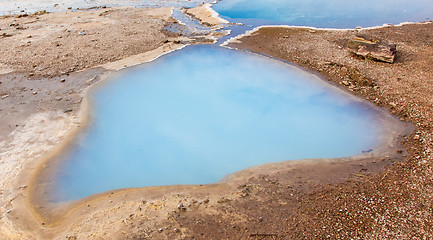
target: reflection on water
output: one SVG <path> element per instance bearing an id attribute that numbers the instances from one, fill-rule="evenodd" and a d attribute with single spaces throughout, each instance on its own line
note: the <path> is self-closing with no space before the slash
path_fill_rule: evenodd
<path id="1" fill-rule="evenodd" d="M 285 63 L 259 56 L 212 46 L 192 46 L 143 66 L 101 86 L 92 94 L 94 105 L 94 119 L 88 133 L 76 139 L 78 143 L 60 167 L 55 179 L 55 201 L 78 199 L 96 193 L 118 188 L 180 184 L 203 184 L 216 182 L 227 174 L 262 163 L 307 158 L 328 158 L 354 155 L 376 146 L 380 132 L 375 114 L 370 108 L 312 75 Z"/>
<path id="2" fill-rule="evenodd" d="M 212 7 L 225 18 L 232 18 L 231 22 L 240 22 L 254 25 L 273 24 L 285 24 L 297 26 L 306 26 L 336 28 L 354 28 L 358 26 L 367 27 L 376 26 L 380 26 L 386 23 L 393 24 L 410 21 L 415 22 L 428 20 L 426 18 L 433 18 L 433 1 L 429 0 L 384 0 L 380 1 L 374 0 L 366 0 L 362 1 L 354 0 L 271 0 L 267 1 L 259 0 L 222 0 Z"/>

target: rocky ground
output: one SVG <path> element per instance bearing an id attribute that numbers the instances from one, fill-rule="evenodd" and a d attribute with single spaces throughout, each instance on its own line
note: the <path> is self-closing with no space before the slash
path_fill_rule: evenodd
<path id="1" fill-rule="evenodd" d="M 344 159 L 299 161 L 271 164 L 245 170 L 217 184 L 200 186 L 175 186 L 120 190 L 99 195 L 65 206 L 48 207 L 36 204 L 33 170 L 42 167 L 48 154 L 64 143 L 85 121 L 85 93 L 88 87 L 105 78 L 114 70 L 140 63 L 182 46 L 191 40 L 163 29 L 168 24 L 176 24 L 169 9 L 112 8 L 80 12 L 47 14 L 0 19 L 0 138 L 0 239 L 301 239 L 349 238 L 370 239 L 427 239 L 433 237 L 432 222 L 432 141 L 433 24 L 414 24 L 366 30 L 334 31 L 299 28 L 263 28 L 229 46 L 263 54 L 292 62 L 324 76 L 333 84 L 389 110 L 403 121 L 410 123 L 416 128 L 412 134 L 400 137 L 397 145 L 389 149 L 386 156 L 366 155 Z M 370 61 L 353 55 L 345 49 L 345 43 L 359 32 L 397 44 L 397 58 L 394 64 Z"/>
<path id="2" fill-rule="evenodd" d="M 376 29 L 347 31 L 330 31 L 301 28 L 263 28 L 229 45 L 231 47 L 259 53 L 289 61 L 321 74 L 333 83 L 382 107 L 387 109 L 404 121 L 412 123 L 416 128 L 412 134 L 402 139 L 402 146 L 408 152 L 403 157 L 401 162 L 395 162 L 381 171 L 374 173 L 367 173 L 371 170 L 361 169 L 349 176 L 339 176 L 346 179 L 338 183 L 324 184 L 326 181 L 305 180 L 302 173 L 294 185 L 287 185 L 287 172 L 282 171 L 277 174 L 254 176 L 238 185 L 237 195 L 213 203 L 211 210 L 192 207 L 192 211 L 176 211 L 167 219 L 166 226 L 175 223 L 184 228 L 187 236 L 192 238 L 279 239 L 426 239 L 433 237 L 432 216 L 433 177 L 432 173 L 433 155 L 433 96 L 433 56 L 432 23 L 385 27 Z M 347 51 L 346 44 L 350 38 L 360 33 L 389 41 L 397 45 L 397 58 L 394 64 L 373 61 L 355 56 Z M 326 170 L 328 178 L 335 178 L 337 169 Z M 137 231 L 140 227 L 139 221 L 128 227 Z M 167 239 L 171 238 L 174 233 L 169 233 Z M 324 169 L 319 165 L 310 167 Z"/>
<path id="3" fill-rule="evenodd" d="M 413 133 L 403 138 L 401 143 L 406 152 L 399 160 L 397 155 L 390 157 L 391 164 L 380 171 L 370 168 L 375 159 L 367 159 L 361 163 L 352 160 L 350 169 L 346 169 L 343 164 L 312 163 L 308 166 L 297 166 L 293 171 L 286 171 L 282 166 L 278 172 L 269 171 L 250 175 L 249 179 L 237 181 L 236 190 L 228 190 L 225 196 L 204 203 L 202 198 L 198 202 L 189 195 L 179 200 L 179 209 L 174 209 L 160 225 L 150 227 L 142 215 L 134 215 L 125 230 L 130 239 L 148 236 L 158 239 L 187 238 L 196 239 L 375 239 L 428 239 L 433 237 L 432 201 L 433 187 L 432 163 L 433 159 L 432 121 L 433 105 L 433 44 L 432 37 L 433 23 L 395 26 L 366 30 L 338 31 L 298 28 L 263 28 L 230 44 L 229 47 L 252 51 L 292 62 L 324 76 L 333 84 L 362 97 L 390 111 L 402 120 L 413 124 L 416 128 Z M 346 42 L 357 34 L 366 34 L 375 38 L 387 40 L 397 45 L 397 58 L 394 64 L 373 61 L 355 56 L 347 51 Z"/>

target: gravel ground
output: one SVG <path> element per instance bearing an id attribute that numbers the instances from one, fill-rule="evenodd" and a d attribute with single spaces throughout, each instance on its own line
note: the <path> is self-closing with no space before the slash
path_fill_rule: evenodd
<path id="1" fill-rule="evenodd" d="M 413 24 L 365 30 L 337 31 L 297 28 L 264 28 L 228 46 L 260 53 L 292 62 L 324 76 L 333 84 L 383 107 L 416 128 L 413 133 L 398 138 L 388 155 L 379 157 L 366 156 L 329 160 L 297 161 L 266 165 L 246 170 L 230 177 L 221 183 L 201 186 L 175 186 L 121 190 L 94 196 L 65 207 L 61 206 L 44 215 L 43 206 L 32 206 L 31 191 L 35 183 L 28 180 L 43 157 L 82 124 L 80 113 L 85 90 L 111 73 L 103 65 L 157 49 L 167 44 L 175 45 L 182 39 L 164 32 L 164 26 L 175 23 L 166 9 L 151 10 L 130 8 L 116 8 L 68 13 L 56 13 L 17 18 L 0 18 L 0 89 L 1 93 L 0 170 L 4 172 L 0 179 L 0 239 L 284 239 L 324 239 L 328 238 L 381 239 L 427 239 L 433 237 L 432 222 L 432 163 L 433 159 L 432 120 L 433 24 Z M 393 64 L 375 62 L 354 56 L 345 49 L 345 43 L 358 31 L 397 44 L 397 61 Z"/>
<path id="2" fill-rule="evenodd" d="M 296 167 L 290 171 L 281 166 L 277 172 L 265 171 L 236 182 L 237 190 L 227 190 L 226 195 L 209 202 L 205 206 L 194 204 L 194 197 L 186 196 L 179 201 L 187 208 L 168 212 L 166 221 L 152 227 L 142 221 L 142 217 L 134 216 L 134 222 L 125 228 L 130 240 L 138 237 L 151 236 L 156 239 L 352 239 L 429 239 L 433 237 L 432 218 L 433 175 L 432 171 L 433 157 L 432 121 L 433 105 L 433 23 L 392 26 L 368 30 L 330 31 L 303 28 L 265 27 L 230 44 L 229 47 L 255 52 L 292 62 L 327 78 L 330 82 L 383 108 L 387 109 L 403 121 L 414 126 L 416 130 L 401 139 L 401 148 L 396 151 L 402 155 L 384 157 L 380 159 L 367 158 L 364 162 L 351 161 L 330 164 L 318 162 Z M 350 54 L 345 48 L 347 41 L 359 32 L 397 44 L 397 61 L 393 64 L 371 61 Z M 389 162 L 382 168 L 373 168 L 374 164 Z"/>
<path id="3" fill-rule="evenodd" d="M 263 54 L 292 62 L 322 75 L 335 84 L 380 106 L 387 109 L 404 121 L 412 123 L 416 128 L 414 132 L 402 140 L 402 146 L 407 152 L 401 162 L 396 162 L 382 171 L 376 173 L 355 175 L 338 184 L 325 185 L 321 184 L 309 192 L 299 192 L 292 196 L 289 190 L 258 180 L 262 187 L 262 191 L 255 190 L 257 202 L 251 206 L 244 200 L 236 201 L 221 209 L 219 213 L 228 218 L 223 221 L 227 223 L 233 222 L 236 216 L 247 216 L 245 223 L 233 225 L 229 228 L 218 222 L 219 218 L 210 223 L 216 231 L 227 232 L 218 236 L 222 236 L 261 239 L 327 239 L 428 239 L 433 237 L 432 218 L 433 175 L 432 171 L 433 155 L 433 23 L 394 26 L 365 30 L 343 31 L 327 31 L 315 29 L 265 27 L 229 46 Z M 346 42 L 358 32 L 377 38 L 386 40 L 397 45 L 397 61 L 393 64 L 372 61 L 357 57 L 349 53 L 345 48 Z M 199 229 L 195 225 L 193 235 L 198 236 Z M 280 204 L 290 198 L 290 204 Z M 244 230 L 253 234 L 240 234 Z M 278 185 L 279 181 L 278 177 L 273 181 Z"/>

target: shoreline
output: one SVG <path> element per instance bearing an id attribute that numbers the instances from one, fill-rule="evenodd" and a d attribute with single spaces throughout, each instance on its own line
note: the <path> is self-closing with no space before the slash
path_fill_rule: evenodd
<path id="1" fill-rule="evenodd" d="M 296 168 L 306 168 L 317 165 L 325 164 L 334 164 L 364 162 L 363 166 L 369 168 L 375 168 L 370 165 L 381 165 L 375 163 L 388 156 L 397 159 L 399 154 L 394 154 L 399 148 L 400 136 L 408 134 L 411 127 L 403 127 L 403 124 L 391 117 L 390 113 L 383 109 L 378 109 L 371 103 L 353 95 L 346 91 L 342 91 L 350 97 L 366 103 L 377 115 L 381 115 L 381 121 L 389 123 L 393 122 L 391 130 L 387 130 L 387 134 L 382 134 L 381 139 L 386 135 L 388 140 L 382 140 L 373 152 L 347 157 L 324 159 L 320 158 L 316 159 L 312 159 L 290 160 L 282 162 L 269 163 L 251 167 L 242 170 L 228 175 L 216 183 L 203 185 L 177 185 L 133 188 L 115 189 L 101 193 L 95 194 L 85 198 L 69 202 L 54 204 L 48 204 L 41 199 L 41 195 L 35 193 L 42 193 L 41 189 L 28 187 L 28 204 L 39 221 L 44 223 L 45 227 L 53 227 L 61 225 L 63 221 L 80 210 L 88 205 L 106 200 L 110 197 L 128 194 L 140 194 L 149 195 L 149 193 L 161 191 L 170 195 L 174 190 L 183 189 L 183 191 L 188 192 L 200 186 L 202 189 L 215 188 L 224 188 L 235 185 L 239 182 L 245 181 L 249 177 L 259 175 L 263 173 L 274 173 L 283 170 L 291 171 Z M 28 185 L 35 187 L 34 183 L 40 182 L 41 175 L 43 166 L 47 163 L 66 147 L 70 141 L 81 128 L 76 128 L 65 141 L 52 155 L 41 162 L 32 175 L 32 179 Z M 83 92 L 84 98 L 83 104 L 87 105 L 87 98 L 88 92 L 99 85 L 116 77 L 112 75 L 122 74 L 119 72 L 115 72 L 103 77 L 97 84 L 93 84 Z M 80 107 L 84 119 L 88 119 L 88 113 L 87 108 Z M 39 212 L 35 208 L 52 209 L 44 213 Z M 119 70 L 127 68 L 127 67 L 117 69 L 110 63 L 110 70 Z M 374 163 L 364 163 L 372 159 L 376 159 Z M 319 77 L 325 84 L 329 84 L 327 80 Z M 114 66 L 125 66 L 122 64 L 115 64 Z M 144 63 L 140 61 L 132 65 Z M 379 169 L 384 165 L 375 167 Z M 150 57 L 151 61 L 156 58 Z M 390 134 L 395 131 L 399 133 Z M 85 124 L 84 120 L 80 123 Z M 123 59 L 117 62 L 123 62 Z M 157 192 L 153 194 L 159 195 Z"/>
<path id="2" fill-rule="evenodd" d="M 407 25 L 426 24 L 432 24 L 433 20 L 429 20 L 431 21 L 415 22 L 403 22 L 395 25 L 391 24 L 384 24 L 381 26 L 365 27 L 364 29 L 363 27 L 350 29 L 351 28 L 325 28 L 305 26 L 287 25 L 263 25 L 252 28 L 254 29 L 249 30 L 242 34 L 234 36 L 235 37 L 230 38 L 223 42 L 220 46 L 231 48 L 227 45 L 230 45 L 232 43 L 237 43 L 238 40 L 252 35 L 257 32 L 261 29 L 266 28 L 288 28 L 297 29 L 312 30 L 335 31 L 351 31 L 372 30 L 395 26 L 393 27 L 399 27 Z"/>
<path id="3" fill-rule="evenodd" d="M 45 187 L 45 182 L 56 168 L 57 163 L 52 163 L 59 161 L 57 158 L 69 145 L 73 139 L 84 127 L 78 127 L 71 132 L 58 148 L 51 152 L 49 156 L 43 159 L 32 173 L 32 180 L 30 180 L 28 186 L 33 186 L 27 188 L 28 194 L 28 204 L 40 221 L 45 223 L 46 226 L 54 226 L 58 224 L 76 209 L 93 202 L 98 201 L 102 201 L 112 194 L 116 195 L 135 192 L 140 193 L 145 193 L 157 189 L 161 191 L 170 193 L 167 189 L 179 188 L 188 189 L 200 186 L 205 189 L 209 187 L 218 186 L 226 184 L 231 185 L 234 183 L 243 181 L 247 178 L 265 172 L 275 172 L 282 169 L 293 169 L 293 166 L 313 165 L 323 163 L 362 162 L 373 158 L 378 161 L 382 158 L 391 156 L 398 158 L 400 154 L 396 154 L 402 136 L 408 135 L 413 131 L 413 127 L 402 123 L 388 112 L 384 109 L 377 109 L 377 107 L 355 96 L 343 91 L 348 97 L 355 98 L 359 101 L 364 102 L 370 109 L 367 111 L 374 111 L 384 129 L 379 137 L 380 141 L 372 150 L 367 153 L 343 157 L 288 160 L 280 162 L 271 162 L 249 167 L 233 173 L 228 173 L 225 177 L 214 183 L 206 184 L 178 185 L 139 187 L 114 189 L 91 195 L 87 197 L 71 201 L 55 203 L 48 203 L 45 188 L 37 187 L 42 183 Z M 86 92 L 85 100 L 82 104 L 86 107 L 81 107 L 82 116 L 81 126 L 87 124 L 89 118 L 87 94 L 101 84 L 107 84 L 107 82 L 116 78 L 114 75 L 121 74 L 119 71 L 111 74 L 96 84 L 91 86 Z M 47 210 L 43 213 L 38 212 L 37 208 L 46 209 L 53 209 L 53 211 Z"/>
<path id="4" fill-rule="evenodd" d="M 178 238 L 194 236 L 223 237 L 219 231 L 223 229 L 230 236 L 247 237 L 256 234 L 239 230 L 241 226 L 259 234 L 266 229 L 276 236 L 284 236 L 280 224 L 305 223 L 289 213 L 283 221 L 273 212 L 273 208 L 300 214 L 300 210 L 312 205 L 307 201 L 299 203 L 299 199 L 320 194 L 320 189 L 326 188 L 326 184 L 343 188 L 340 184 L 345 184 L 348 179 L 367 178 L 383 172 L 386 167 L 407 161 L 406 154 L 395 153 L 396 149 L 400 149 L 400 140 L 406 142 L 407 138 L 398 140 L 395 148 L 390 149 L 389 157 L 382 161 L 381 157 L 359 156 L 336 159 L 289 161 L 281 163 L 272 163 L 249 168 L 223 179 L 220 183 L 207 185 L 173 186 L 126 189 L 115 190 L 91 196 L 87 201 L 80 200 L 58 221 L 49 222 L 41 219 L 33 219 L 32 208 L 20 209 L 34 198 L 30 192 L 34 184 L 28 184 L 26 173 L 32 172 L 35 164 L 40 166 L 44 164 L 35 159 L 25 165 L 14 187 L 16 194 L 12 212 L 1 211 L 0 223 L 7 222 L 0 229 L 0 235 L 11 233 L 10 237 L 41 238 L 60 238 L 64 237 L 93 238 L 99 237 L 124 238 L 144 237 L 150 235 L 165 237 Z M 87 104 L 87 96 L 80 101 L 75 118 L 64 113 L 65 120 L 69 117 L 69 125 L 65 122 L 69 129 L 73 128 L 78 132 L 83 121 L 79 118 L 88 116 L 83 106 Z M 106 80 L 109 71 L 96 72 L 99 83 Z M 127 63 L 119 62 L 113 69 L 134 63 L 138 59 L 133 57 Z M 86 96 L 88 90 L 95 85 L 93 80 L 81 94 Z M 349 93 L 354 93 L 346 86 L 335 84 Z M 293 234 L 304 231 L 301 226 Z M 66 129 L 68 137 L 72 138 L 71 132 Z M 255 223 L 252 228 L 243 224 Z M 63 134 L 59 139 L 66 144 Z M 268 203 L 258 207 L 257 202 Z M 203 222 L 209 223 L 202 230 Z M 271 201 L 276 201 L 281 205 L 276 205 Z M 292 195 L 284 196 L 285 191 Z M 378 103 L 368 100 L 373 105 Z M 307 179 L 299 183 L 301 178 Z M 295 219 L 287 223 L 287 219 Z M 225 228 L 233 226 L 232 230 Z M 201 219 L 198 224 L 197 216 Z M 13 225 L 7 221 L 14 221 Z M 50 148 L 49 153 L 53 153 Z"/>
<path id="5" fill-rule="evenodd" d="M 4 64 L 0 66 L 9 71 L 2 71 L 0 84 L 5 87 L 6 92 L 9 86 L 4 84 L 11 85 L 10 92 L 0 94 L 3 101 L 11 101 L 20 95 L 14 92 L 14 83 L 9 84 L 10 79 L 23 79 L 33 84 L 29 86 L 45 82 L 56 87 L 72 86 L 72 90 L 68 90 L 66 97 L 57 97 L 47 105 L 46 100 L 32 100 L 39 105 L 48 106 L 49 110 L 26 113 L 24 119 L 11 130 L 11 124 L 7 130 L 0 129 L 0 146 L 5 147 L 1 153 L 2 159 L 0 167 L 11 168 L 10 164 L 21 165 L 9 173 L 18 175 L 15 179 L 7 175 L 3 176 L 11 186 L 5 185 L 6 183 L 0 181 L 2 188 L 0 192 L 0 236 L 6 236 L 10 238 L 34 238 L 44 232 L 45 224 L 32 200 L 34 200 L 32 191 L 34 187 L 33 182 L 39 177 L 34 173 L 45 166 L 48 160 L 54 157 L 58 152 L 62 151 L 86 123 L 89 115 L 87 93 L 96 85 L 114 76 L 116 71 L 154 60 L 163 55 L 178 50 L 203 38 L 212 39 L 212 31 L 209 35 L 200 35 L 198 40 L 182 36 L 164 36 L 167 40 L 155 38 L 151 41 L 163 42 L 159 47 L 147 50 L 141 53 L 139 48 L 137 53 L 100 65 L 95 65 L 65 73 L 58 70 L 54 74 L 48 73 L 47 77 L 34 76 L 37 80 L 32 79 L 34 74 L 23 75 L 20 70 L 9 68 Z M 39 22 L 41 17 L 46 21 L 54 21 L 54 25 L 58 24 L 56 17 L 63 15 L 75 15 L 80 25 L 80 17 L 84 18 L 84 25 L 95 21 L 93 16 L 105 17 L 104 13 L 112 13 L 145 12 L 139 17 L 152 24 L 157 21 L 166 22 L 171 22 L 172 8 L 142 9 L 124 7 L 93 10 L 82 12 L 70 12 L 48 13 L 41 16 L 29 16 L 18 19 L 14 18 L 5 18 L 0 20 L 6 22 L 14 22 L 19 21 L 18 25 Z M 23 35 L 20 31 L 33 31 L 33 25 L 15 30 L 3 29 L 11 33 L 9 38 L 19 37 Z M 43 133 L 43 127 L 51 129 L 45 134 L 52 134 L 48 137 L 41 135 L 42 139 L 35 145 L 32 139 L 36 138 L 32 132 Z M 35 91 L 31 88 L 35 97 L 47 95 L 49 100 L 51 91 L 44 93 L 39 90 Z M 58 34 L 56 28 L 47 31 L 42 38 L 49 34 Z M 7 122 L 12 120 L 16 120 L 12 110 L 11 119 L 6 118 L 0 119 Z M 15 142 L 22 138 L 21 143 L 21 151 Z M 31 36 L 30 41 L 39 41 L 38 37 Z M 28 147 L 35 149 L 27 154 Z M 12 109 L 19 105 L 11 104 Z M 19 161 L 12 160 L 20 157 Z M 14 154 L 15 150 L 21 154 Z M 61 105 L 59 110 L 56 105 Z M 144 37 L 144 43 L 148 40 Z M 67 101 L 73 100 L 72 104 Z M 52 119 L 57 119 L 54 123 Z M 39 126 L 38 122 L 43 124 Z"/>
<path id="6" fill-rule="evenodd" d="M 432 232 L 427 230 L 421 233 L 421 221 L 429 221 L 423 218 L 412 222 L 411 227 L 403 227 L 405 221 L 420 212 L 426 212 L 426 208 L 416 208 L 407 203 L 430 202 L 431 194 L 422 187 L 431 183 L 429 178 L 417 181 L 417 176 L 426 176 L 429 171 L 429 162 L 433 160 L 431 130 L 431 103 L 431 90 L 426 85 L 433 79 L 431 72 L 427 66 L 431 66 L 431 58 L 426 57 L 432 53 L 432 44 L 423 33 L 432 28 L 433 24 L 429 22 L 407 24 L 341 31 L 286 26 L 282 27 L 263 27 L 232 41 L 228 47 L 271 56 L 289 61 L 322 75 L 333 84 L 382 108 L 386 109 L 401 120 L 410 122 L 415 128 L 413 132 L 401 142 L 408 153 L 401 161 L 360 181 L 351 182 L 334 186 L 324 186 L 313 193 L 311 197 L 304 197 L 297 210 L 297 214 L 302 214 L 305 219 L 295 218 L 294 236 L 301 233 L 305 236 L 324 238 L 328 236 L 350 238 L 392 238 L 399 236 L 403 238 L 432 236 Z M 388 64 L 365 60 L 347 53 L 345 49 L 345 41 L 358 32 L 397 43 L 397 61 L 393 64 Z M 360 196 L 367 196 L 375 202 L 363 201 Z M 389 199 L 392 203 L 377 201 L 382 197 Z M 383 229 L 385 225 L 399 226 L 391 229 Z M 399 211 L 388 211 L 390 206 L 396 207 Z M 346 218 L 347 213 L 354 214 L 350 221 Z M 380 222 L 370 220 L 378 217 L 383 218 Z M 400 216 L 401 211 L 405 212 L 404 217 Z M 407 185 L 415 186 L 407 189 Z M 306 225 L 313 226 L 309 229 Z M 364 209 L 375 209 L 369 211 Z"/>

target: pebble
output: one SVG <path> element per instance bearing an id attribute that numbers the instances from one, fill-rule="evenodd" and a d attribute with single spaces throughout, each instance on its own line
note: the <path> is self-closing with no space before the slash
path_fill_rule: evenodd
<path id="1" fill-rule="evenodd" d="M 186 211 L 187 208 L 182 204 L 182 203 L 178 205 L 177 208 L 182 211 Z"/>
<path id="2" fill-rule="evenodd" d="M 67 80 L 63 78 L 59 80 L 61 81 L 59 82 L 63 82 L 62 83 L 66 81 Z"/>
<path id="3" fill-rule="evenodd" d="M 79 35 L 86 35 L 86 33 L 84 32 L 79 32 Z"/>

